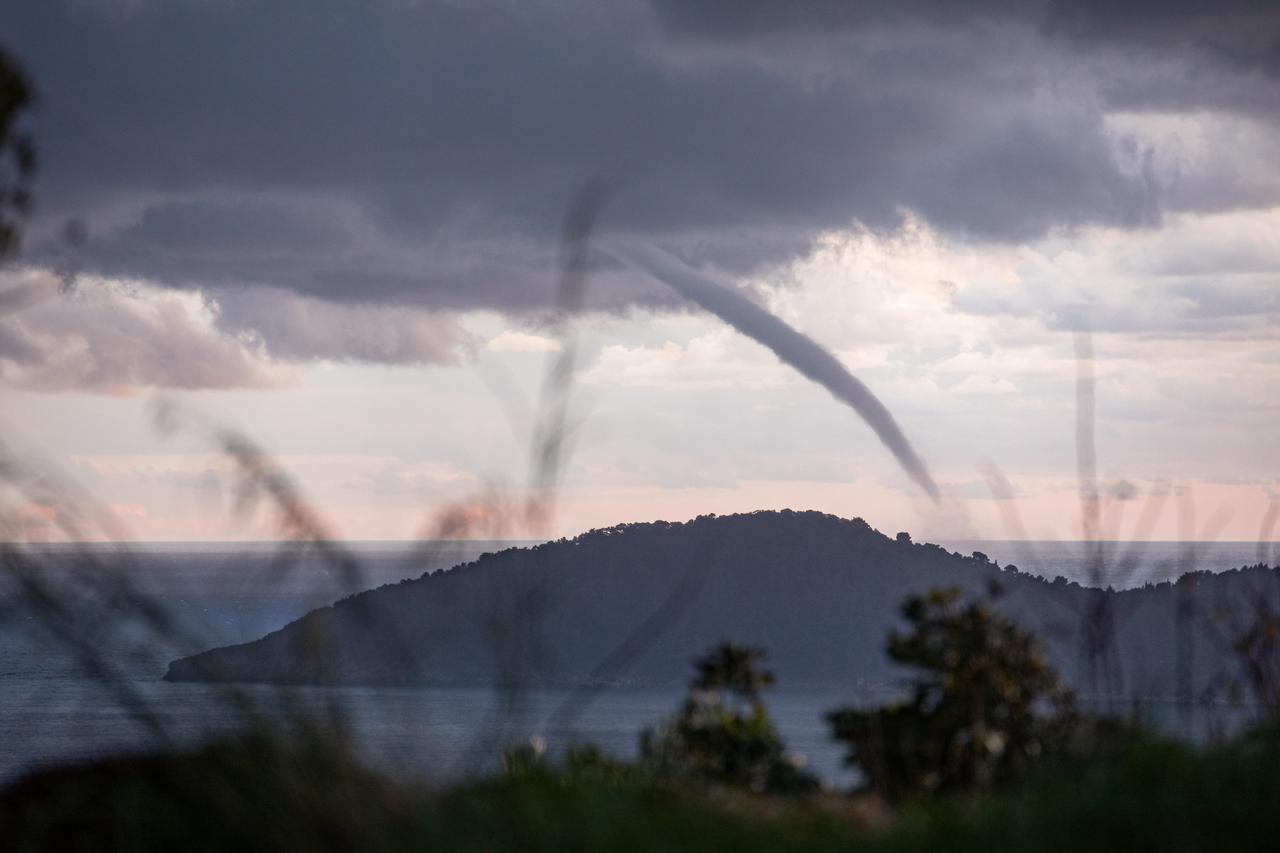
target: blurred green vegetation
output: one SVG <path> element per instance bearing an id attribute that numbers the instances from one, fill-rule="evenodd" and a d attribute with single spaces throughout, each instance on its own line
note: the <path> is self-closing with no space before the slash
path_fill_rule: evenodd
<path id="1" fill-rule="evenodd" d="M 4 850 L 211 850 L 652 851 L 665 850 L 812 851 L 859 849 L 875 851 L 992 850 L 1053 851 L 1126 848 L 1131 851 L 1274 850 L 1280 828 L 1280 731 L 1269 728 L 1205 750 L 1142 736 L 1115 753 L 1041 770 L 1009 790 L 920 799 L 891 814 L 870 795 L 815 794 L 798 798 L 754 795 L 669 784 L 626 773 L 602 773 L 595 763 L 528 770 L 439 792 L 392 782 L 361 768 L 337 742 L 289 743 L 262 738 L 220 743 L 198 752 L 115 760 L 34 775 L 0 794 Z"/>
<path id="2" fill-rule="evenodd" d="M 1280 730 L 1270 726 L 1213 748 L 1195 749 L 1180 743 L 1138 735 L 1119 751 L 1044 770 L 1010 791 L 996 795 L 934 799 L 903 810 L 877 849 L 907 851 L 932 849 L 1050 851 L 1084 850 L 1171 851 L 1275 850 L 1280 833 L 1280 776 L 1275 771 L 1280 755 Z"/>

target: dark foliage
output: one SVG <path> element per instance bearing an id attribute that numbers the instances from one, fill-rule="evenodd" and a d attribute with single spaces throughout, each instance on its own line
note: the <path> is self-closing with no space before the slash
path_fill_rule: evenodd
<path id="1" fill-rule="evenodd" d="M 0 259 L 17 250 L 21 233 L 21 222 L 31 210 L 32 202 L 30 183 L 35 173 L 37 161 L 36 149 L 32 137 L 22 129 L 22 117 L 30 109 L 35 97 L 32 85 L 21 69 L 4 50 L 0 48 Z"/>
<path id="2" fill-rule="evenodd" d="M 1008 792 L 964 798 L 937 798 L 906 809 L 890 822 L 864 802 L 846 797 L 746 801 L 628 779 L 605 785 L 590 775 L 537 773 L 492 780 L 439 793 L 403 786 L 364 772 L 331 745 L 285 747 L 268 739 L 223 742 L 196 753 L 166 753 L 43 772 L 0 791 L 0 823 L 5 851 L 133 851 L 211 850 L 263 851 L 334 850 L 389 851 L 634 851 L 709 850 L 739 853 L 859 850 L 885 853 L 1113 850 L 1159 853 L 1208 850 L 1271 851 L 1280 832 L 1280 735 L 1264 731 L 1206 750 L 1140 737 L 1115 753 L 1037 773 Z"/>
<path id="3" fill-rule="evenodd" d="M 915 672 L 910 699 L 873 709 L 842 708 L 828 714 L 835 738 L 848 744 L 847 762 L 862 771 L 868 787 L 891 800 L 914 794 L 962 790 L 1006 783 L 1023 775 L 1037 760 L 1064 752 L 1076 719 L 1070 694 L 1064 689 L 1036 639 L 982 601 L 964 602 L 958 589 L 942 589 L 908 597 L 901 608 L 910 630 L 890 633 L 886 649 L 889 658 Z"/>
<path id="4" fill-rule="evenodd" d="M 784 743 L 764 705 L 762 692 L 774 682 L 773 674 L 763 667 L 764 649 L 721 643 L 694 662 L 697 674 L 679 712 L 656 731 L 645 731 L 641 743 L 642 760 L 660 775 L 683 781 L 705 782 L 761 793 L 807 793 L 817 789 L 816 779 L 792 762 L 786 754 Z"/>
<path id="5" fill-rule="evenodd" d="M 355 760 L 340 738 L 315 732 L 286 740 L 267 732 L 214 743 L 190 754 L 175 751 L 103 760 L 70 767 L 35 772 L 0 793 L 0 847 L 8 851 L 197 850 L 277 851 L 286 850 L 333 851 L 395 849 L 394 842 L 408 833 L 413 819 L 406 796 L 394 783 L 368 772 Z"/>
<path id="6" fill-rule="evenodd" d="M 1274 772 L 1280 757 L 1280 731 L 1270 727 L 1205 750 L 1130 732 L 1119 748 L 1046 767 L 1005 794 L 972 798 L 939 798 L 904 812 L 895 821 L 892 831 L 868 849 L 891 851 L 949 850 L 958 853 L 989 853 L 994 850 L 1040 851 L 1123 850 L 1133 853 L 1176 853 L 1211 850 L 1272 851 L 1280 834 L 1280 776 Z"/>

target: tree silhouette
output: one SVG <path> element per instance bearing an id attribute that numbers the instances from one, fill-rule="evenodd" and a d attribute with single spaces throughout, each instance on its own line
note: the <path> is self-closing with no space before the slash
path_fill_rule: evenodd
<path id="1" fill-rule="evenodd" d="M 763 667 L 765 650 L 726 642 L 718 645 L 693 662 L 697 672 L 679 712 L 656 731 L 643 732 L 641 748 L 643 759 L 662 773 L 686 779 L 746 789 L 755 792 L 790 793 L 816 789 L 816 780 L 787 757 L 783 741 L 763 703 L 762 692 L 774 683 L 773 673 Z"/>
<path id="2" fill-rule="evenodd" d="M 36 169 L 36 150 L 32 138 L 22 128 L 22 117 L 34 101 L 34 91 L 27 77 L 4 50 L 0 48 L 0 259 L 17 251 L 21 234 L 21 221 L 30 211 L 32 204 L 30 184 Z"/>
<path id="3" fill-rule="evenodd" d="M 774 684 L 774 674 L 763 666 L 766 655 L 764 649 L 757 647 L 741 646 L 731 643 L 721 643 L 694 662 L 697 676 L 691 684 L 692 689 L 704 691 L 723 691 L 753 706 L 760 705 L 762 692 Z"/>
<path id="4" fill-rule="evenodd" d="M 892 660 L 917 671 L 910 700 L 868 710 L 845 707 L 827 714 L 836 739 L 848 743 L 847 762 L 863 771 L 867 786 L 890 799 L 913 793 L 981 787 L 1015 778 L 1033 761 L 1056 750 L 1065 742 L 1075 717 L 1071 694 L 1061 686 L 1057 673 L 1046 660 L 1035 637 L 981 601 L 962 604 L 959 590 L 943 589 L 907 597 L 901 609 L 912 630 L 891 633 L 885 650 Z"/>

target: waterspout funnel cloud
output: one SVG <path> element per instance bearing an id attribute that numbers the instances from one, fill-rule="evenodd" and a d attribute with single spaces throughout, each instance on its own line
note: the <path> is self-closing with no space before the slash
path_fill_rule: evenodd
<path id="1" fill-rule="evenodd" d="M 940 500 L 940 492 L 928 470 L 889 411 L 864 383 L 851 374 L 835 357 L 813 340 L 757 304 L 690 267 L 671 254 L 650 246 L 631 248 L 625 255 L 654 277 L 740 332 L 767 347 L 781 360 L 809 379 L 824 387 L 836 398 L 850 407 L 868 424 L 910 477 L 935 501 Z"/>

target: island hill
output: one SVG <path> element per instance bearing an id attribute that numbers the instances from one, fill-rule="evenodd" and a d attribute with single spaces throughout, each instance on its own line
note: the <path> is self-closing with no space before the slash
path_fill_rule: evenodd
<path id="1" fill-rule="evenodd" d="M 723 639 L 763 646 L 783 687 L 868 690 L 900 684 L 903 673 L 892 669 L 884 653 L 886 633 L 900 622 L 899 606 L 907 594 L 937 587 L 957 587 L 976 597 L 1000 590 L 994 605 L 1037 633 L 1064 675 L 1087 692 L 1110 688 L 1126 695 L 1175 696 L 1179 599 L 1195 695 L 1239 673 L 1224 638 L 1230 630 L 1220 617 L 1225 608 L 1245 619 L 1245 607 L 1262 589 L 1275 596 L 1277 572 L 1263 567 L 1188 575 L 1181 581 L 1118 591 L 1084 587 L 1061 578 L 1051 581 L 996 565 L 980 554 L 965 556 L 900 535 L 890 539 L 863 522 L 814 512 L 764 511 L 747 514 L 700 517 L 692 521 L 626 524 L 532 547 L 485 554 L 473 562 L 365 592 L 316 610 L 257 641 L 212 650 L 172 662 L 166 680 L 389 685 L 589 684 L 675 685 L 686 681 L 691 656 Z M 1108 681 L 1089 674 L 1090 619 L 1115 635 Z"/>

